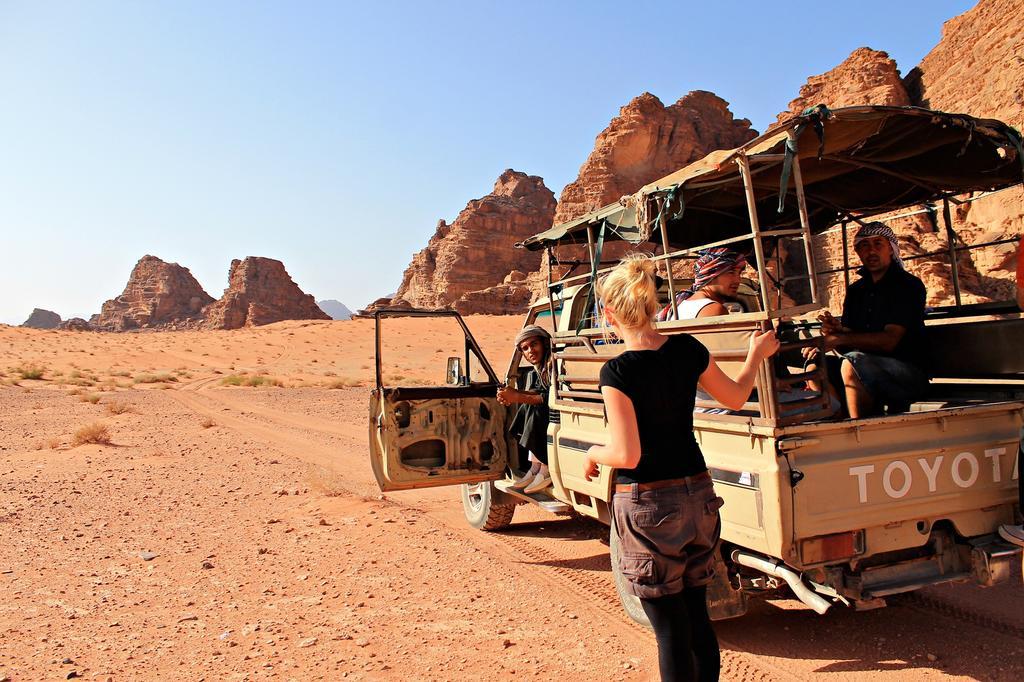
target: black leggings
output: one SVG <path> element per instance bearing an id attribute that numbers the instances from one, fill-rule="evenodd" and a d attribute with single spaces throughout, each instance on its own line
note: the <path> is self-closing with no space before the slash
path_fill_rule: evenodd
<path id="1" fill-rule="evenodd" d="M 698 680 L 702 682 L 719 680 L 720 664 L 719 646 L 706 607 L 706 587 L 693 587 L 676 594 L 650 599 L 640 598 L 643 609 L 651 623 L 657 639 L 661 682 Z"/>

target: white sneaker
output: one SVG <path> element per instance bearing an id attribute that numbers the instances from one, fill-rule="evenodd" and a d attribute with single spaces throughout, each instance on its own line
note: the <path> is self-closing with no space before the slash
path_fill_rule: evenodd
<path id="1" fill-rule="evenodd" d="M 518 490 L 527 487 L 535 478 L 538 472 L 534 472 L 529 470 L 514 481 L 509 488 Z"/>
<path id="2" fill-rule="evenodd" d="M 1000 536 L 1006 541 L 1019 546 L 1024 547 L 1024 526 L 1020 525 L 1001 525 L 998 530 Z"/>
<path id="3" fill-rule="evenodd" d="M 549 473 L 545 471 L 537 473 L 534 479 L 524 490 L 524 493 L 531 494 L 540 492 L 551 486 L 552 480 Z"/>

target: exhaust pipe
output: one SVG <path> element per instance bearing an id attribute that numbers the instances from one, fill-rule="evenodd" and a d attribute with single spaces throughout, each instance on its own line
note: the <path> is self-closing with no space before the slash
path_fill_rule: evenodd
<path id="1" fill-rule="evenodd" d="M 732 560 L 737 563 L 785 580 L 790 587 L 800 600 L 819 614 L 823 614 L 830 608 L 831 604 L 807 586 L 797 573 L 783 564 L 738 550 L 734 550 L 731 555 Z"/>

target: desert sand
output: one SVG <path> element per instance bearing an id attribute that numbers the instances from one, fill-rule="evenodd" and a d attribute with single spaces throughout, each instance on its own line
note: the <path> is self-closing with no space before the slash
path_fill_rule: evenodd
<path id="1" fill-rule="evenodd" d="M 59 332 L 0 327 L 0 680 L 269 679 L 657 679 L 654 636 L 631 622 L 617 604 L 608 561 L 607 529 L 592 521 L 520 507 L 510 529 L 489 535 L 465 524 L 456 488 L 381 495 L 370 472 L 366 433 L 367 405 L 374 380 L 374 329 L 370 319 L 341 322 L 283 322 L 256 329 L 123 334 Z M 787 599 L 755 603 L 747 617 L 719 624 L 725 680 L 1024 679 L 1024 595 L 1018 574 L 1012 583 L 987 590 L 957 584 L 891 600 L 888 608 L 863 613 L 837 607 L 822 617 Z M 392 383 L 438 383 L 448 355 L 459 351 L 452 329 L 401 319 L 388 321 L 384 336 L 385 379 Z M 474 316 L 466 319 L 499 376 L 504 372 L 520 317 Z M 93 439 L 110 442 L 76 444 L 76 431 L 93 425 Z"/>

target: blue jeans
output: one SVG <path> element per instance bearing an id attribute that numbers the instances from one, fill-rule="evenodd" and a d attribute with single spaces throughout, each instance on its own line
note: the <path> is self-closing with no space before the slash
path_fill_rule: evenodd
<path id="1" fill-rule="evenodd" d="M 858 351 L 849 351 L 837 356 L 827 356 L 829 379 L 840 395 L 841 399 L 845 399 L 841 369 L 841 365 L 843 358 L 849 361 L 861 382 L 866 388 L 879 408 L 884 405 L 889 413 L 906 411 L 912 403 L 924 396 L 928 387 L 928 377 L 919 367 L 895 358 Z"/>

